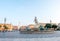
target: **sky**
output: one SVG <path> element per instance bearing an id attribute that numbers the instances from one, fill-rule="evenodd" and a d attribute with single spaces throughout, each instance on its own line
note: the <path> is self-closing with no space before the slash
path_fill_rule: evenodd
<path id="1" fill-rule="evenodd" d="M 10 25 L 10 23 L 14 25 L 23 25 L 34 24 L 34 20 L 35 16 L 36 16 L 40 24 L 41 23 L 45 23 L 50 22 L 51 19 L 53 23 L 60 23 L 60 0 L 0 0 L 0 23 L 4 23 L 4 18 L 6 18 L 6 23 L 9 23 Z"/>

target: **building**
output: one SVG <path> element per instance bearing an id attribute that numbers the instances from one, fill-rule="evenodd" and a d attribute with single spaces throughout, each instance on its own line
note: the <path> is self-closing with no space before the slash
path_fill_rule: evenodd
<path id="1" fill-rule="evenodd" d="M 32 30 L 30 31 L 39 31 L 39 26 L 43 26 L 43 27 L 47 24 L 51 24 L 49 23 L 39 23 L 38 25 L 32 24 L 30 24 L 26 26 L 21 26 L 20 29 L 22 31 L 24 31 L 28 28 Z M 52 25 L 57 23 L 51 23 Z"/>
<path id="2" fill-rule="evenodd" d="M 26 26 L 21 26 L 19 30 L 21 31 L 25 31 L 26 30 Z"/>
<path id="3" fill-rule="evenodd" d="M 0 31 L 5 31 L 3 30 L 12 31 L 13 29 L 13 25 L 9 24 L 0 24 Z M 6 30 L 5 28 L 6 26 Z"/>
<path id="4" fill-rule="evenodd" d="M 31 24 L 27 26 L 31 29 L 32 29 L 36 26 L 33 24 Z"/>
<path id="5" fill-rule="evenodd" d="M 18 30 L 18 26 L 13 26 L 13 30 Z"/>
<path id="6" fill-rule="evenodd" d="M 45 26 L 47 24 L 51 24 L 49 23 L 39 23 L 38 26 L 43 25 L 41 26 Z M 51 23 L 52 25 L 57 23 Z"/>
<path id="7" fill-rule="evenodd" d="M 60 30 L 60 23 L 58 23 L 57 28 L 58 29 Z"/>

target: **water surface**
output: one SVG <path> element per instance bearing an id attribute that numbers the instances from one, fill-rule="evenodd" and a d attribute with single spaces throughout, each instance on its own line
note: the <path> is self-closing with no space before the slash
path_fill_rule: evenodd
<path id="1" fill-rule="evenodd" d="M 0 32 L 0 41 L 60 41 L 60 31 L 56 31 L 52 34 L 22 34 L 18 31 L 14 31 L 16 32 Z"/>

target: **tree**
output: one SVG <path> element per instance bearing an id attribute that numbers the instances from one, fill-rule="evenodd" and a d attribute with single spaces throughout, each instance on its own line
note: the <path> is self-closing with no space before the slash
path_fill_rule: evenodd
<path id="1" fill-rule="evenodd" d="M 0 29 L 1 29 L 2 26 L 0 24 Z M 1 31 L 2 30 L 0 30 L 0 31 Z"/>
<path id="2" fill-rule="evenodd" d="M 0 24 L 0 29 L 2 27 Z"/>
<path id="3" fill-rule="evenodd" d="M 54 31 L 57 27 L 58 26 L 54 24 L 53 23 L 52 28 L 54 28 Z"/>
<path id="4" fill-rule="evenodd" d="M 4 27 L 4 28 L 6 32 L 8 28 L 5 24 Z"/>
<path id="5" fill-rule="evenodd" d="M 40 30 L 44 30 L 43 26 L 40 25 L 39 28 Z"/>
<path id="6" fill-rule="evenodd" d="M 45 29 L 47 27 L 48 28 L 52 28 L 52 25 L 48 23 L 48 24 L 45 25 Z"/>

